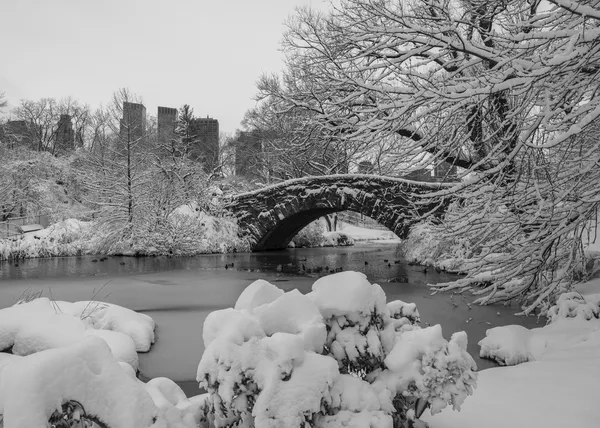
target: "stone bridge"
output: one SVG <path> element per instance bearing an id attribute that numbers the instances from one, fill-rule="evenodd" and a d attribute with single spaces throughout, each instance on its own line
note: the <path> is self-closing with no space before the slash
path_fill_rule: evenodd
<path id="1" fill-rule="evenodd" d="M 237 220 L 242 232 L 251 241 L 251 248 L 255 251 L 284 248 L 302 228 L 318 218 L 328 214 L 347 210 L 357 212 L 372 218 L 388 228 L 401 238 L 406 236 L 411 226 L 426 214 L 438 211 L 446 206 L 448 199 L 440 198 L 435 202 L 430 198 L 423 198 L 425 194 L 446 188 L 452 184 L 415 182 L 410 180 L 369 175 L 353 174 L 309 177 L 291 180 L 250 192 L 236 195 L 228 198 L 225 203 L 225 207 Z"/>

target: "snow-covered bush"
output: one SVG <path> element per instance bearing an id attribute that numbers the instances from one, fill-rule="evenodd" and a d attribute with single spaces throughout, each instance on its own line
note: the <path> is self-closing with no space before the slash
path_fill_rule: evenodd
<path id="1" fill-rule="evenodd" d="M 549 308 L 546 315 L 549 322 L 554 322 L 563 318 L 574 318 L 588 320 L 600 318 L 600 294 L 583 294 L 576 292 L 568 292 L 560 295 L 557 300 L 556 304 Z"/>
<path id="2" fill-rule="evenodd" d="M 296 247 L 312 247 L 335 246 L 349 246 L 354 245 L 354 240 L 344 232 L 329 232 L 325 231 L 325 227 L 321 219 L 319 219 L 312 222 L 301 230 L 293 239 L 291 246 Z"/>
<path id="3" fill-rule="evenodd" d="M 466 351 L 467 339 L 464 332 L 454 334 L 449 342 L 443 339 L 440 325 L 423 329 L 417 325 L 419 314 L 414 305 L 398 301 L 387 303 L 385 293 L 378 284 L 370 284 L 363 273 L 345 272 L 321 278 L 314 283 L 310 294 L 304 295 L 295 290 L 286 293 L 266 281 L 260 280 L 253 283 L 240 295 L 235 307 L 213 312 L 204 321 L 203 338 L 206 350 L 199 364 L 196 380 L 210 393 L 203 407 L 203 427 L 258 427 L 331 427 L 338 426 L 409 427 L 414 425 L 425 408 L 430 407 L 433 414 L 450 404 L 458 410 L 466 397 L 471 394 L 476 383 L 475 362 Z"/>
<path id="4" fill-rule="evenodd" d="M 84 222 L 73 218 L 52 225 L 45 229 L 9 239 L 0 239 L 0 260 L 81 255 L 89 254 L 146 256 L 151 255 L 188 256 L 209 253 L 220 253 L 249 251 L 248 241 L 239 236 L 237 224 L 234 219 L 226 217 L 215 217 L 184 205 L 176 210 L 162 222 L 150 228 L 146 225 L 130 226 L 106 222 Z"/>
<path id="5" fill-rule="evenodd" d="M 351 237 L 346 234 L 342 232 L 324 232 L 323 237 L 322 246 L 350 246 L 354 245 L 354 241 Z"/>
<path id="6" fill-rule="evenodd" d="M 150 255 L 185 256 L 209 253 L 223 253 L 250 250 L 247 240 L 239 237 L 237 224 L 234 219 L 226 217 L 217 217 L 207 214 L 199 209 L 197 204 L 192 203 L 178 207 L 167 217 L 157 224 L 143 224 L 130 227 L 115 227 L 105 223 L 103 228 L 104 232 L 98 234 L 94 246 L 96 253 L 107 254 L 117 254 L 142 256 Z"/>
<path id="7" fill-rule="evenodd" d="M 293 242 L 295 247 L 316 247 L 321 246 L 322 241 L 325 228 L 323 224 L 320 219 L 312 222 L 305 227 L 293 238 Z"/>
<path id="8" fill-rule="evenodd" d="M 50 225 L 48 228 L 33 232 L 28 233 L 20 237 L 15 237 L 8 239 L 0 239 L 0 260 L 12 260 L 28 258 L 72 256 L 89 253 L 91 249 L 89 240 L 92 234 L 91 223 L 73 219 L 70 219 Z"/>
<path id="9" fill-rule="evenodd" d="M 463 238 L 453 237 L 448 237 L 435 225 L 430 222 L 425 222 L 414 225 L 411 229 L 407 238 L 402 244 L 402 252 L 403 256 L 407 261 L 436 267 L 451 272 L 460 272 L 465 270 L 466 266 L 465 264 L 467 259 L 472 256 L 473 252 L 467 240 Z"/>

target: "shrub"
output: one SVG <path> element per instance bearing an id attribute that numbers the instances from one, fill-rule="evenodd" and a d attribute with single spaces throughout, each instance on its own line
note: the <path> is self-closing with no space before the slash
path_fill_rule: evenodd
<path id="1" fill-rule="evenodd" d="M 362 426 L 413 427 L 423 423 L 417 420 L 427 407 L 435 414 L 449 404 L 458 410 L 468 394 L 472 394 L 476 382 L 475 363 L 466 351 L 467 341 L 465 332 L 455 333 L 449 342 L 443 339 L 440 325 L 421 329 L 418 325 L 419 315 L 414 305 L 398 301 L 387 303 L 385 294 L 379 285 L 369 283 L 364 275 L 353 271 L 322 277 L 314 283 L 310 294 L 304 296 L 296 290 L 286 293 L 266 281 L 260 280 L 253 283 L 240 295 L 235 307 L 210 313 L 204 324 L 203 338 L 206 349 L 198 366 L 197 380 L 210 394 L 202 410 L 204 427 L 295 427 Z"/>

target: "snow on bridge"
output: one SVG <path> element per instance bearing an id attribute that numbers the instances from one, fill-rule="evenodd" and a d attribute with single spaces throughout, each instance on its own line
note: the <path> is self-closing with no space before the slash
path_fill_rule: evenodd
<path id="1" fill-rule="evenodd" d="M 341 211 L 354 211 L 372 218 L 388 228 L 401 238 L 406 236 L 411 225 L 418 221 L 424 214 L 438 210 L 446 205 L 447 199 L 435 202 L 423 195 L 453 185 L 441 183 L 425 183 L 396 178 L 371 175 L 348 174 L 343 175 L 317 176 L 291 180 L 250 192 L 232 196 L 225 202 L 225 207 L 237 220 L 243 233 L 250 239 L 253 250 L 257 251 L 271 249 L 284 248 L 301 229 L 319 217 Z"/>

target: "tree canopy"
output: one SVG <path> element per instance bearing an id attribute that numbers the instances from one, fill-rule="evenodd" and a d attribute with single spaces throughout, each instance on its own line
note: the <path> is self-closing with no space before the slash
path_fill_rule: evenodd
<path id="1" fill-rule="evenodd" d="M 600 6 L 596 1 L 480 0 L 416 0 L 405 2 L 385 0 L 341 0 L 326 14 L 302 8 L 290 19 L 283 43 L 288 65 L 281 76 L 263 76 L 259 82 L 259 96 L 270 101 L 273 111 L 282 114 L 297 108 L 309 112 L 305 119 L 322 133 L 349 146 L 367 151 L 386 141 L 393 141 L 393 157 L 406 162 L 424 162 L 433 166 L 445 161 L 461 168 L 462 181 L 450 189 L 433 193 L 426 197 L 452 197 L 457 201 L 450 209 L 442 226 L 447 236 L 465 236 L 469 239 L 475 261 L 468 277 L 442 287 L 466 289 L 483 294 L 480 303 L 524 297 L 529 311 L 585 275 L 583 244 L 600 204 L 600 149 L 598 140 L 600 105 L 598 93 L 600 66 Z"/>

